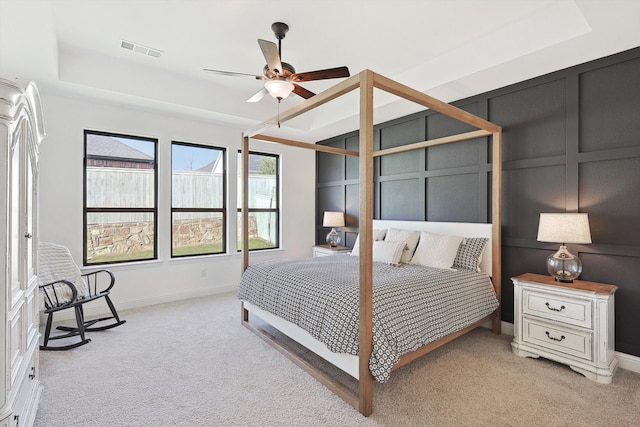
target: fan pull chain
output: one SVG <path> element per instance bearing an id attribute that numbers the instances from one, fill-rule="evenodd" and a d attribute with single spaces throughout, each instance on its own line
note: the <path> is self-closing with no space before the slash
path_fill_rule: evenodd
<path id="1" fill-rule="evenodd" d="M 277 117 L 277 123 L 279 129 L 280 127 L 280 106 L 281 98 L 278 98 Z"/>

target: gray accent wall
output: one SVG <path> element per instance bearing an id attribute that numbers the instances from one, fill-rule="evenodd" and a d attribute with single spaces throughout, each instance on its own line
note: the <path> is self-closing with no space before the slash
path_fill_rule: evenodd
<path id="1" fill-rule="evenodd" d="M 593 243 L 589 245 L 568 245 L 571 252 L 578 253 L 583 262 L 581 279 L 617 285 L 616 304 L 616 350 L 640 357 L 640 177 L 640 47 L 631 50 L 459 101 L 452 104 L 503 126 L 502 318 L 513 323 L 513 287 L 510 278 L 525 272 L 546 274 L 545 260 L 559 245 L 536 241 L 539 212 L 587 212 L 589 216 Z M 491 217 L 491 142 L 483 138 L 381 157 L 375 160 L 375 188 L 374 217 L 379 219 L 489 222 Z M 322 213 L 327 210 L 345 211 L 346 226 L 341 231 L 344 245 L 352 246 L 358 233 L 358 158 L 317 152 L 317 243 L 323 243 L 328 229 L 322 228 Z M 382 149 L 459 133 L 474 129 L 428 110 L 375 126 L 375 149 Z M 335 147 L 357 150 L 359 133 L 354 132 L 320 142 Z"/>

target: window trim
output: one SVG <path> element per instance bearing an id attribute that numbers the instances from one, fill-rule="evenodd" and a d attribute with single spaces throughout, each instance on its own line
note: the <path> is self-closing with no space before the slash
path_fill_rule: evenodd
<path id="1" fill-rule="evenodd" d="M 120 264 L 124 263 L 153 261 L 158 259 L 158 150 L 159 140 L 155 138 L 101 131 L 85 129 L 83 133 L 83 144 L 84 148 L 83 159 L 83 267 L 90 267 L 111 264 Z M 88 161 L 87 144 L 87 135 L 96 135 L 130 139 L 151 142 L 154 144 L 154 206 L 149 208 L 124 208 L 102 207 L 87 207 L 87 165 Z M 153 257 L 149 258 L 132 259 L 94 263 L 88 263 L 87 230 L 88 223 L 87 216 L 91 213 L 151 213 L 153 217 L 153 227 L 154 231 L 153 246 Z"/>

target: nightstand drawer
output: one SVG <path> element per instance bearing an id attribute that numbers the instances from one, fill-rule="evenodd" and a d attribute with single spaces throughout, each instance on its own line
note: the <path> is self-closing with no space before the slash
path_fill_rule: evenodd
<path id="1" fill-rule="evenodd" d="M 582 331 L 564 328 L 560 325 L 554 325 L 523 317 L 523 341 L 590 361 L 593 360 L 592 355 L 592 334 L 588 331 Z"/>
<path id="2" fill-rule="evenodd" d="M 523 292 L 523 313 L 542 317 L 546 319 L 555 320 L 587 328 L 592 328 L 592 308 L 593 301 L 589 300 L 575 299 L 570 298 L 564 295 L 557 295 L 525 289 Z"/>

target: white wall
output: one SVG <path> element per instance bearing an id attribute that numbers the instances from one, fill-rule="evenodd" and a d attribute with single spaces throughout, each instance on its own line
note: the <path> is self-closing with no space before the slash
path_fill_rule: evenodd
<path id="1" fill-rule="evenodd" d="M 78 265 L 82 265 L 83 163 L 83 131 L 87 129 L 158 138 L 159 142 L 158 155 L 159 170 L 170 170 L 170 142 L 174 140 L 227 147 L 229 173 L 227 203 L 230 218 L 227 236 L 236 236 L 237 166 L 236 156 L 241 142 L 241 130 L 221 127 L 201 120 L 192 120 L 81 99 L 50 94 L 41 88 L 44 111 L 44 120 L 47 136 L 40 148 L 40 185 L 39 189 L 40 229 L 40 240 L 54 242 L 68 246 Z M 108 266 L 116 275 L 117 283 L 112 292 L 114 302 L 119 310 L 210 294 L 234 291 L 239 283 L 242 267 L 241 254 L 236 253 L 236 243 L 234 237 L 228 240 L 229 254 L 203 257 L 170 259 L 170 173 L 159 173 L 158 260 Z M 312 256 L 311 248 L 315 241 L 315 153 L 311 150 L 299 149 L 282 145 L 251 141 L 251 150 L 281 154 L 281 249 L 251 254 L 251 263 L 275 257 L 291 257 Z M 106 304 L 98 301 L 87 309 L 89 315 L 104 311 Z"/>

